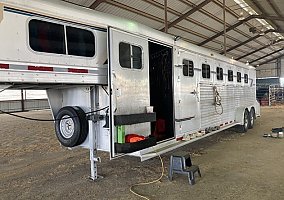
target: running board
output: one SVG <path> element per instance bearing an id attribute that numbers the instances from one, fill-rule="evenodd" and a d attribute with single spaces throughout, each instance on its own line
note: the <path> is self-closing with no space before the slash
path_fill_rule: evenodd
<path id="1" fill-rule="evenodd" d="M 175 149 L 183 146 L 188 144 L 199 140 L 210 136 L 214 134 L 222 131 L 232 127 L 238 124 L 239 123 L 233 123 L 235 124 L 230 124 L 226 126 L 222 127 L 223 128 L 206 134 L 202 136 L 192 139 L 184 141 L 182 140 L 177 141 L 176 139 L 171 140 L 146 149 L 129 154 L 127 154 L 131 156 L 140 157 L 142 162 L 143 161 L 144 161 L 152 158 L 162 154 L 166 153 Z"/>

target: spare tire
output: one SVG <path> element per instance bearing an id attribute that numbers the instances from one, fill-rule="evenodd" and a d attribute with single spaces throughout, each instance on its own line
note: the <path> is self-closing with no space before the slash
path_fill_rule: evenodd
<path id="1" fill-rule="evenodd" d="M 56 135 L 59 141 L 63 146 L 68 147 L 73 147 L 77 145 L 82 141 L 85 134 L 86 126 L 85 120 L 86 122 L 85 112 L 83 117 L 82 111 L 81 107 L 80 109 L 71 106 L 67 106 L 60 109 L 56 116 L 55 127 Z"/>
<path id="2" fill-rule="evenodd" d="M 77 141 L 76 145 L 79 145 L 83 143 L 86 139 L 88 135 L 89 128 L 88 125 L 88 121 L 86 117 L 86 114 L 83 109 L 77 106 L 75 107 L 74 107 L 79 117 L 81 125 L 80 136 L 78 142 Z"/>

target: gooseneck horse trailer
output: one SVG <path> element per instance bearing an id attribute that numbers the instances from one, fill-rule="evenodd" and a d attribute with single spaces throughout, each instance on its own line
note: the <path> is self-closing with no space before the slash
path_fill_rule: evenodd
<path id="1" fill-rule="evenodd" d="M 176 37 L 155 30 L 138 23 L 59 1 L 29 0 L 2 0 L 0 4 L 0 89 L 42 89 L 46 90 L 54 120 L 56 136 L 63 146 L 71 148 L 78 146 L 90 150 L 91 170 L 91 179 L 97 179 L 97 150 L 109 152 L 111 159 L 127 155 L 140 157 L 142 161 L 185 145 L 231 127 L 237 125 L 244 131 L 253 127 L 255 118 L 260 115 L 259 106 L 256 100 L 256 72 L 254 67 L 236 61 L 184 41 Z"/>

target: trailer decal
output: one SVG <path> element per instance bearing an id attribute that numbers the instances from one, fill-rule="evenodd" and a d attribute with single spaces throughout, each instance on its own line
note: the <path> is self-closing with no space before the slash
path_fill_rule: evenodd
<path id="1" fill-rule="evenodd" d="M 0 69 L 9 69 L 9 65 L 7 64 L 0 64 Z"/>
<path id="2" fill-rule="evenodd" d="M 37 66 L 28 66 L 28 70 L 41 71 L 53 71 L 53 67 L 49 67 Z"/>
<path id="3" fill-rule="evenodd" d="M 35 71 L 50 72 L 64 72 L 71 73 L 90 74 L 98 74 L 98 72 L 103 74 L 103 71 L 105 71 L 108 69 L 102 68 L 95 70 L 83 69 L 75 68 L 71 68 L 53 67 L 44 66 L 22 65 L 4 64 L 0 64 L 0 69 L 4 69 L 23 70 Z"/>
<path id="4" fill-rule="evenodd" d="M 78 69 L 72 68 L 68 68 L 68 72 L 75 73 L 89 73 L 88 70 L 84 69 Z"/>

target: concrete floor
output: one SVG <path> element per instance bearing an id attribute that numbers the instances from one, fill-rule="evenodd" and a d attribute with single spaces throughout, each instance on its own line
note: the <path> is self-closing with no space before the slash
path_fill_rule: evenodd
<path id="1" fill-rule="evenodd" d="M 160 177 L 161 168 L 160 160 L 156 158 L 142 163 L 135 158 L 127 157 L 109 161 L 107 153 L 100 153 L 103 162 L 99 164 L 99 173 L 106 178 L 94 183 L 87 179 L 89 171 L 88 151 L 80 149 L 71 151 L 60 147 L 54 134 L 53 123 L 28 121 L 0 114 L 1 127 L 0 132 L 0 199 L 107 199 L 141 199 L 129 192 L 130 186 L 138 182 L 146 182 Z M 284 199 L 284 139 L 262 138 L 263 134 L 269 132 L 271 128 L 284 126 L 284 107 L 262 108 L 262 117 L 257 119 L 254 129 L 250 130 L 246 134 L 237 133 L 233 130 L 224 131 L 213 136 L 179 149 L 190 152 L 192 156 L 193 163 L 200 165 L 202 176 L 193 187 L 188 184 L 186 176 L 180 175 L 174 176 L 174 180 L 170 182 L 165 175 L 161 181 L 152 185 L 134 187 L 136 191 L 154 200 L 180 199 L 207 200 L 215 199 L 278 200 Z M 35 112 L 22 113 L 22 115 L 41 118 L 51 118 L 49 111 L 39 111 Z M 165 164 L 165 172 L 168 172 L 169 158 L 172 152 L 162 156 Z"/>

